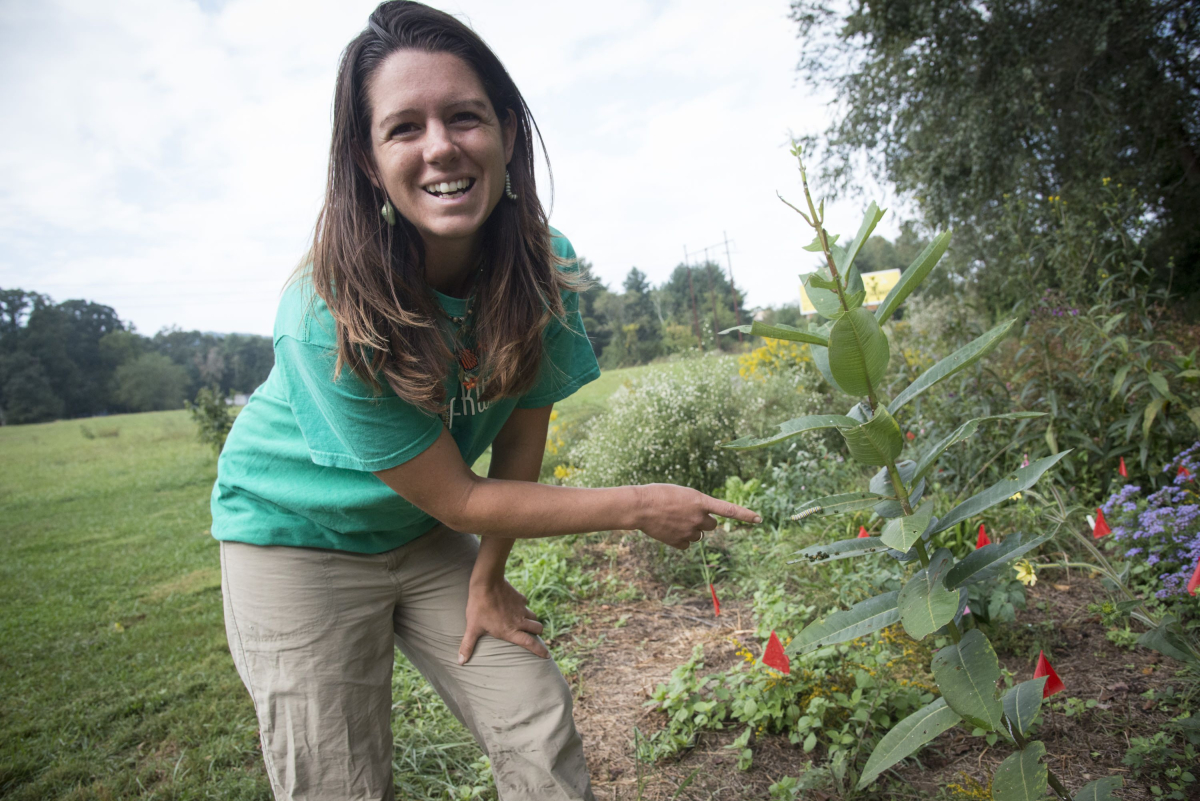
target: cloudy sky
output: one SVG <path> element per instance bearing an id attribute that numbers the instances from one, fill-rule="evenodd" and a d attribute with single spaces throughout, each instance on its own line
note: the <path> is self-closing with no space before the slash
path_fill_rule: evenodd
<path id="1" fill-rule="evenodd" d="M 323 191 L 333 81 L 339 52 L 363 26 L 375 2 L 287 0 L 0 0 L 0 104 L 6 111 L 0 131 L 0 287 L 41 291 L 58 300 L 81 297 L 109 304 L 146 334 L 169 327 L 269 334 L 280 286 L 306 247 Z M 614 286 L 636 265 L 658 283 L 690 252 L 724 259 L 727 233 L 735 278 L 753 306 L 795 301 L 798 274 L 813 258 L 799 249 L 812 238 L 799 218 L 776 199 L 775 191 L 798 200 L 800 184 L 786 147 L 788 134 L 822 130 L 827 120 L 824 102 L 795 78 L 799 47 L 785 0 L 610 0 L 604 4 L 529 0 L 438 0 L 432 4 L 463 18 L 494 48 L 522 89 L 546 140 L 555 179 L 551 220 L 595 266 L 598 277 Z M 827 213 L 831 231 L 853 233 L 865 202 L 836 203 Z M 889 213 L 879 231 L 893 236 L 897 217 Z M 888 207 L 891 194 L 876 188 L 873 193 Z M 542 181 L 543 202 L 550 205 L 549 187 Z"/>

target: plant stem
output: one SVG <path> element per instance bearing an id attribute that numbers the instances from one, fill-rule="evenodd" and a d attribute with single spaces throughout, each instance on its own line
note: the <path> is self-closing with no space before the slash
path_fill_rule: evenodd
<path id="1" fill-rule="evenodd" d="M 807 180 L 806 172 L 801 156 L 797 153 L 797 159 L 805 196 L 811 217 L 807 216 L 800 212 L 802 217 L 814 228 L 820 241 L 841 306 L 844 312 L 850 311 L 840 276 L 833 257 L 827 233 L 823 225 L 823 215 L 819 213 L 812 197 Z M 873 414 L 878 406 L 877 394 L 869 376 L 865 376 L 868 402 Z"/>
<path id="2" fill-rule="evenodd" d="M 908 492 L 904 485 L 894 460 L 890 460 L 886 466 L 895 491 L 900 502 L 905 515 L 910 517 L 914 512 L 910 503 L 910 497 Z"/>

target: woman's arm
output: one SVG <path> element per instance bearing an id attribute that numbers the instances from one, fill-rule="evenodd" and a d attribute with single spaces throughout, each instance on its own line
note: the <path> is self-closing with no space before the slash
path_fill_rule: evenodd
<path id="1" fill-rule="evenodd" d="M 557 487 L 522 481 L 478 477 L 466 466 L 450 433 L 444 429 L 437 441 L 418 456 L 401 465 L 374 474 L 405 499 L 451 528 L 490 537 L 511 538 L 532 538 L 617 529 L 637 529 L 666 544 L 683 550 L 699 539 L 700 532 L 713 530 L 717 524 L 712 514 L 751 523 L 761 522 L 761 517 L 751 511 L 688 488 L 665 484 L 597 489 Z"/>

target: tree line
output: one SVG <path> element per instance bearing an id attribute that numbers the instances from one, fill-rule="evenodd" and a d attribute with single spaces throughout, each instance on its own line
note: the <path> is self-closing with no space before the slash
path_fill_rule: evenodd
<path id="1" fill-rule="evenodd" d="M 222 392 L 249 392 L 265 380 L 275 360 L 269 337 L 235 334 L 222 334 L 166 328 L 149 337 L 139 334 L 130 323 L 123 322 L 112 307 L 85 300 L 69 300 L 56 304 L 48 295 L 22 289 L 0 289 L 0 424 L 18 424 L 106 414 L 182 408 L 184 400 L 194 397 L 202 386 L 215 386 Z"/>
<path id="2" fill-rule="evenodd" d="M 586 331 L 602 368 L 609 369 L 647 363 L 657 358 L 691 350 L 734 350 L 740 346 L 737 335 L 717 336 L 718 332 L 740 324 L 749 324 L 758 309 L 748 309 L 741 293 L 736 291 L 723 265 L 710 261 L 692 265 L 678 264 L 665 282 L 653 287 L 644 272 L 633 266 L 617 292 L 598 281 L 580 296 L 580 309 Z M 912 226 L 905 226 L 894 242 L 880 236 L 870 237 L 856 261 L 863 272 L 907 267 L 926 243 Z M 772 322 L 796 325 L 802 320 L 798 300 L 800 276 L 796 277 L 797 301 L 765 310 Z M 590 274 L 591 264 L 581 258 L 581 269 Z"/>

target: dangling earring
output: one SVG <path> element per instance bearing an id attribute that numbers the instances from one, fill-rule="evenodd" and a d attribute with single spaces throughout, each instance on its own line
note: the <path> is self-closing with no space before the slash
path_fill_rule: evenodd
<path id="1" fill-rule="evenodd" d="M 389 198 L 385 200 L 385 202 L 380 210 L 381 216 L 389 226 L 395 226 L 396 222 L 396 210 Z"/>
<path id="2" fill-rule="evenodd" d="M 506 168 L 505 185 L 505 196 L 514 201 L 518 199 L 518 195 L 513 191 L 511 183 L 511 176 L 508 170 Z"/>

